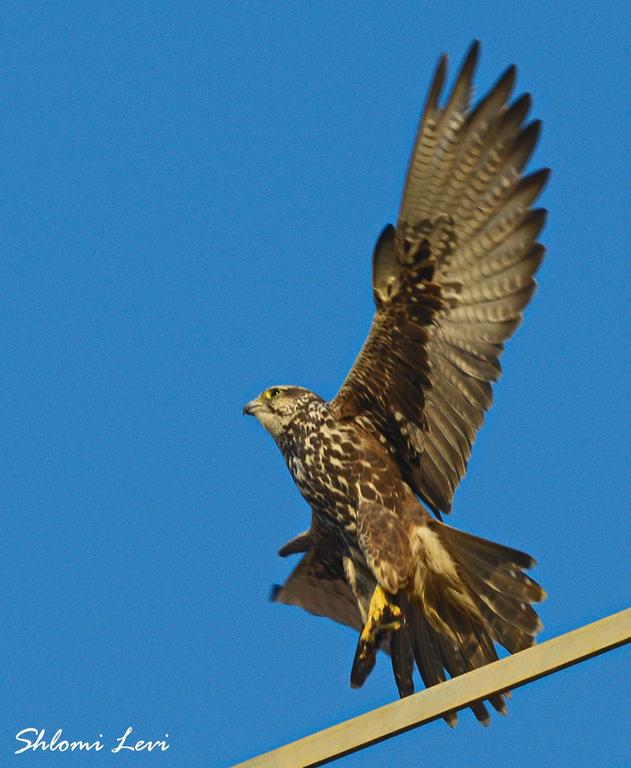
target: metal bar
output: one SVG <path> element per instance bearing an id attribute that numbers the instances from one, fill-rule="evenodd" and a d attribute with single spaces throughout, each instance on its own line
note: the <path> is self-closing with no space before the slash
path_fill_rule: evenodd
<path id="1" fill-rule="evenodd" d="M 445 714 L 465 707 L 492 694 L 515 688 L 625 644 L 631 642 L 631 608 L 622 611 L 485 666 L 403 699 L 391 703 L 238 764 L 235 768 L 304 768 L 320 765 L 436 719 Z"/>

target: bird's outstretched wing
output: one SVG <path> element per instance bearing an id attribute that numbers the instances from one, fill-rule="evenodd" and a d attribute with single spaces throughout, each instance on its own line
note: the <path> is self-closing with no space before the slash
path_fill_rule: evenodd
<path id="1" fill-rule="evenodd" d="M 545 251 L 536 241 L 545 219 L 545 210 L 530 208 L 547 180 L 548 169 L 524 177 L 521 172 L 531 156 L 539 134 L 540 122 L 525 123 L 531 100 L 527 94 L 509 102 L 516 71 L 511 66 L 475 108 L 471 109 L 472 79 L 480 48 L 476 41 L 468 53 L 445 106 L 438 104 L 446 72 L 446 57 L 441 57 L 420 124 L 403 194 L 397 227 L 387 226 L 376 244 L 373 260 L 373 289 L 377 309 L 368 339 L 332 405 L 338 417 L 362 420 L 393 447 L 408 483 L 435 512 L 450 512 L 454 492 L 465 471 L 474 439 L 492 400 L 491 384 L 500 374 L 499 358 L 505 342 L 515 330 L 536 286 L 533 278 Z"/>
<path id="2" fill-rule="evenodd" d="M 312 545 L 282 586 L 277 585 L 273 588 L 271 597 L 272 601 L 290 605 L 297 605 L 311 613 L 329 618 L 358 630 L 363 626 L 356 599 L 344 575 L 341 558 L 337 551 L 329 551 L 320 545 Z M 284 555 L 291 554 L 300 550 L 293 547 L 294 539 L 282 548 L 280 553 Z"/>

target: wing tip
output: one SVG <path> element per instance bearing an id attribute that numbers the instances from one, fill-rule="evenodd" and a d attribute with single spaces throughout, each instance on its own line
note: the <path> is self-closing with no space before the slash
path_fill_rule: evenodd
<path id="1" fill-rule="evenodd" d="M 542 120 L 538 118 L 528 123 L 520 134 L 518 138 L 525 142 L 527 141 L 532 147 L 530 151 L 533 149 L 539 139 L 542 127 Z"/>
<path id="2" fill-rule="evenodd" d="M 460 69 L 455 79 L 449 100 L 447 111 L 453 104 L 458 109 L 466 111 L 473 91 L 473 79 L 479 58 L 480 46 L 479 40 L 475 39 L 471 44 L 466 54 Z"/>
<path id="3" fill-rule="evenodd" d="M 488 93 L 486 98 L 490 98 L 495 94 L 501 95 L 505 104 L 510 96 L 514 87 L 517 75 L 517 68 L 515 64 L 511 64 L 501 73 L 494 86 L 492 86 Z M 524 96 L 529 97 L 529 94 L 524 94 Z"/>
<path id="4" fill-rule="evenodd" d="M 312 536 L 310 529 L 308 529 L 293 537 L 278 549 L 278 555 L 282 557 L 286 557 L 294 554 L 306 552 L 310 550 L 313 543 Z"/>
<path id="5" fill-rule="evenodd" d="M 467 66 L 472 67 L 478 62 L 481 49 L 481 43 L 478 38 L 474 38 L 471 43 L 466 53 L 463 66 L 463 71 Z"/>
<path id="6" fill-rule="evenodd" d="M 528 183 L 533 184 L 539 187 L 537 193 L 539 194 L 548 181 L 552 172 L 551 168 L 547 167 L 544 167 L 529 174 L 522 179 L 522 184 Z"/>
<path id="7" fill-rule="evenodd" d="M 479 39 L 474 39 L 468 49 L 463 62 L 460 73 L 457 79 L 457 81 L 464 77 L 470 82 L 472 78 L 479 60 L 481 45 Z"/>
<path id="8" fill-rule="evenodd" d="M 520 124 L 527 116 L 532 106 L 532 97 L 530 93 L 526 92 L 517 97 L 514 102 L 510 106 L 509 113 L 513 115 L 518 114 Z"/>
<path id="9" fill-rule="evenodd" d="M 539 207 L 530 209 L 525 218 L 526 221 L 535 225 L 536 229 L 535 238 L 538 237 L 541 231 L 547 222 L 548 210 L 542 207 Z"/>
<path id="10" fill-rule="evenodd" d="M 438 110 L 439 106 L 439 102 L 447 74 L 448 62 L 448 57 L 445 52 L 439 57 L 431 83 L 430 90 L 427 97 L 424 115 L 426 116 L 431 112 Z"/>

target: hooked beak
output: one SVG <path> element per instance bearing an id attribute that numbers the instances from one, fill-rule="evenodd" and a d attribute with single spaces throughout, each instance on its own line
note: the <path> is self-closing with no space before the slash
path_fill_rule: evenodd
<path id="1" fill-rule="evenodd" d="M 258 398 L 252 400 L 246 404 L 243 408 L 243 415 L 255 415 L 256 410 L 260 407 L 260 402 Z"/>

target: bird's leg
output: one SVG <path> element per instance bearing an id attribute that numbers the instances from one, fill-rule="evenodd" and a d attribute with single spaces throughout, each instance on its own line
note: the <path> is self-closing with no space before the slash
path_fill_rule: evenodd
<path id="1" fill-rule="evenodd" d="M 368 614 L 363 630 L 362 628 L 361 638 L 367 641 L 374 640 L 379 632 L 391 629 L 398 629 L 401 624 L 401 610 L 390 598 L 380 585 L 376 585 L 369 606 Z"/>
<path id="2" fill-rule="evenodd" d="M 358 641 L 351 673 L 351 686 L 357 688 L 362 686 L 375 664 L 377 651 L 382 636 L 385 631 L 395 631 L 401 628 L 402 616 L 400 608 L 395 604 L 381 586 L 377 585 L 374 590 L 370 602 L 367 616 Z"/>

